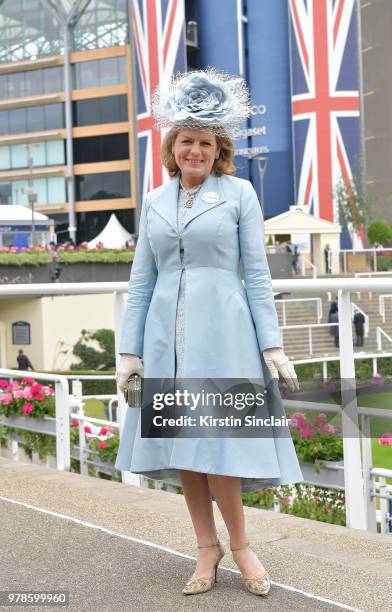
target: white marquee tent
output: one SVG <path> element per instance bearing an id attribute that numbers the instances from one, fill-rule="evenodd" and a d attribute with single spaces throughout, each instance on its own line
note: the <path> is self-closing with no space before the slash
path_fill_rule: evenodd
<path id="1" fill-rule="evenodd" d="M 133 237 L 121 224 L 113 212 L 106 226 L 99 235 L 88 243 L 89 248 L 96 248 L 97 243 L 101 242 L 105 248 L 110 248 L 117 249 L 125 246 L 127 240 L 133 241 Z"/>

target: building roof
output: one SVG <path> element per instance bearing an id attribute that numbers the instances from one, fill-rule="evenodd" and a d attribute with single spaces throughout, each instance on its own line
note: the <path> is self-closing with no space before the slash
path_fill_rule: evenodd
<path id="1" fill-rule="evenodd" d="M 105 248 L 120 248 L 125 246 L 126 241 L 132 239 L 132 236 L 121 224 L 113 212 L 106 226 L 99 235 L 88 243 L 89 248 L 94 248 L 98 242 L 102 242 Z"/>
<path id="2" fill-rule="evenodd" d="M 0 225 L 7 225 L 11 223 L 16 224 L 21 223 L 21 225 L 31 224 L 32 218 L 32 211 L 29 207 L 20 205 L 0 205 Z M 51 219 L 42 213 L 34 211 L 34 220 L 45 224 L 49 224 L 52 222 Z"/>
<path id="3" fill-rule="evenodd" d="M 265 234 L 269 235 L 286 234 L 332 234 L 341 233 L 342 230 L 340 225 L 317 217 L 307 212 L 300 206 L 291 206 L 290 210 L 269 219 L 265 223 Z"/>

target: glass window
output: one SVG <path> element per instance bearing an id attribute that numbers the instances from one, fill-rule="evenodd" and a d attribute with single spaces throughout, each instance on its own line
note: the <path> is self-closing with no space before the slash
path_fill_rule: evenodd
<path id="1" fill-rule="evenodd" d="M 10 147 L 8 146 L 0 146 L 0 169 L 3 170 L 8 169 L 11 167 L 10 154 Z"/>
<path id="2" fill-rule="evenodd" d="M 118 83 L 126 83 L 127 81 L 127 65 L 126 56 L 118 56 L 117 58 L 118 70 Z"/>
<path id="3" fill-rule="evenodd" d="M 63 140 L 57 140 L 55 141 L 48 141 L 44 144 L 46 144 L 46 161 L 47 165 L 61 165 L 65 163 L 65 144 Z"/>
<path id="4" fill-rule="evenodd" d="M 63 26 L 40 0 L 6 0 L 6 4 L 1 2 L 1 13 L 0 62 L 10 62 L 32 57 L 63 53 Z M 51 2 L 55 9 L 56 3 Z"/>
<path id="5" fill-rule="evenodd" d="M 64 127 L 63 105 L 60 103 L 58 104 L 51 104 L 44 106 L 45 120 L 45 128 L 43 128 L 47 130 L 54 129 L 59 129 Z"/>
<path id="6" fill-rule="evenodd" d="M 89 61 L 81 62 L 75 64 L 76 84 L 76 88 L 82 88 L 95 87 L 99 86 L 99 79 L 98 60 L 93 60 Z"/>
<path id="7" fill-rule="evenodd" d="M 0 112 L 0 135 L 8 134 L 9 132 L 9 111 L 3 111 L 5 110 L 1 111 Z"/>
<path id="8" fill-rule="evenodd" d="M 9 182 L 4 182 L 0 181 L 0 203 L 3 204 L 11 204 L 12 202 L 12 190 L 11 183 Z"/>
<path id="9" fill-rule="evenodd" d="M 33 185 L 33 192 L 37 194 L 37 203 L 40 204 L 46 204 L 48 203 L 47 192 L 47 180 L 49 179 L 35 179 L 32 181 Z"/>
<path id="10" fill-rule="evenodd" d="M 101 59 L 99 63 L 100 77 L 100 85 L 103 86 L 115 84 L 119 83 L 118 74 L 118 66 L 117 57 L 110 58 Z"/>
<path id="11" fill-rule="evenodd" d="M 128 117 L 127 108 L 127 95 L 121 95 L 119 96 L 109 96 L 84 100 L 75 101 L 73 104 L 74 112 L 74 126 L 80 126 L 127 121 Z"/>
<path id="12" fill-rule="evenodd" d="M 18 72 L 16 73 L 7 75 L 7 98 L 16 98 L 24 96 L 24 72 Z"/>
<path id="13" fill-rule="evenodd" d="M 24 191 L 28 184 L 27 180 L 19 181 L 12 181 L 12 202 L 19 205 L 27 205 L 28 203 L 27 199 L 27 195 Z"/>
<path id="14" fill-rule="evenodd" d="M 21 133 L 27 131 L 26 112 L 26 108 L 16 108 L 18 109 L 13 109 L 9 111 L 9 116 L 10 124 L 9 129 L 11 134 Z"/>
<path id="15" fill-rule="evenodd" d="M 23 95 L 26 96 L 42 94 L 43 90 L 43 69 L 38 70 L 27 71 L 23 74 L 25 74 L 25 86 Z"/>
<path id="16" fill-rule="evenodd" d="M 60 92 L 64 90 L 64 84 L 63 67 L 61 66 L 45 69 L 42 70 L 43 76 L 43 86 L 42 91 L 45 93 L 56 92 Z"/>
<path id="17" fill-rule="evenodd" d="M 129 172 L 111 172 L 109 173 L 104 173 L 80 175 L 76 177 L 77 197 L 78 200 L 94 200 L 130 197 L 130 183 Z"/>
<path id="18" fill-rule="evenodd" d="M 34 106 L 26 108 L 27 114 L 27 131 L 39 131 L 45 129 L 44 114 L 44 106 Z"/>
<path id="19" fill-rule="evenodd" d="M 128 43 L 128 14 L 127 0 L 91 0 L 79 18 L 73 30 L 73 50 L 80 50 L 119 46 Z"/>
<path id="20" fill-rule="evenodd" d="M 129 159 L 129 137 L 127 132 L 123 134 L 115 134 L 74 139 L 73 143 L 74 153 L 74 163 L 89 163 Z"/>
<path id="21" fill-rule="evenodd" d="M 7 74 L 3 74 L 5 75 L 0 75 L 0 99 L 3 99 L 8 97 L 7 80 Z"/>
<path id="22" fill-rule="evenodd" d="M 47 179 L 48 195 L 48 204 L 62 203 L 66 202 L 65 181 L 64 177 L 55 177 Z"/>
<path id="23" fill-rule="evenodd" d="M 22 145 L 11 145 L 11 168 L 24 168 L 28 166 L 27 151 L 26 146 Z"/>

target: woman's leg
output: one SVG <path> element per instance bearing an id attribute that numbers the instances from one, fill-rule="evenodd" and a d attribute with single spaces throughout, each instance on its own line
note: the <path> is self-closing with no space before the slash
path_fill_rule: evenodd
<path id="1" fill-rule="evenodd" d="M 244 546 L 248 540 L 245 528 L 245 519 L 241 494 L 241 478 L 237 477 L 207 474 L 210 489 L 215 498 L 227 528 L 230 538 L 230 544 L 231 548 L 239 548 Z M 241 550 L 233 552 L 233 559 L 243 574 L 248 577 L 262 576 L 264 572 L 264 567 L 261 563 L 256 555 L 248 546 Z"/>
<path id="2" fill-rule="evenodd" d="M 196 536 L 198 546 L 206 547 L 217 542 L 218 538 L 215 524 L 210 490 L 206 474 L 187 470 L 178 470 L 186 502 L 191 518 Z M 211 547 L 198 549 L 198 554 L 197 563 L 193 578 L 206 577 L 212 575 L 214 566 L 217 561 L 219 553 L 218 547 L 213 546 Z"/>

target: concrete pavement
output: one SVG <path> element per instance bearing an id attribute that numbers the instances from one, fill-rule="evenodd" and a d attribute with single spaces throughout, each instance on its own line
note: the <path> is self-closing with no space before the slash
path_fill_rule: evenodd
<path id="1" fill-rule="evenodd" d="M 68 590 L 70 594 L 69 610 L 99 610 L 111 612 L 141 610 L 147 612 L 221 608 L 227 610 L 320 610 L 348 608 L 375 612 L 392 608 L 392 538 L 252 508 L 245 508 L 248 535 L 253 548 L 271 574 L 273 585 L 267 598 L 257 597 L 247 592 L 231 559 L 226 529 L 218 509 L 214 507 L 218 532 L 227 552 L 218 570 L 218 583 L 209 593 L 186 597 L 180 591 L 193 571 L 196 549 L 192 527 L 183 496 L 165 492 L 134 487 L 0 458 L 0 544 L 1 556 L 0 589 L 47 590 Z"/>

